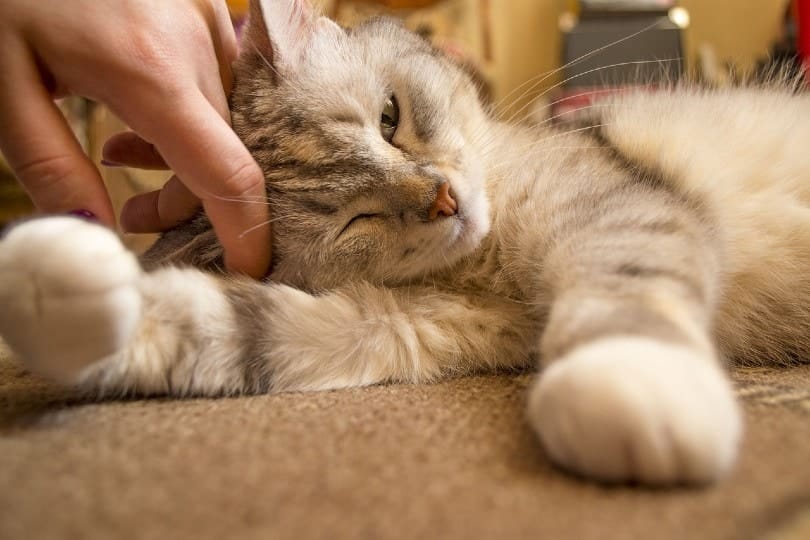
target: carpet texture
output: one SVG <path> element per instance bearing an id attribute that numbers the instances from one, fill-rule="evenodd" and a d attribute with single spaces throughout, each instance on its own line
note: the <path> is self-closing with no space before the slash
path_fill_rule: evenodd
<path id="1" fill-rule="evenodd" d="M 551 466 L 523 419 L 523 402 L 531 374 L 507 374 L 463 378 L 428 386 L 391 385 L 346 391 L 220 399 L 84 402 L 25 373 L 6 353 L 0 352 L 0 539 L 122 538 L 171 539 L 447 538 L 706 539 L 764 538 L 781 540 L 810 538 L 810 366 L 781 370 L 760 369 L 740 370 L 734 375 L 747 415 L 747 432 L 739 464 L 729 479 L 711 488 L 663 490 L 601 486 L 566 475 Z"/>

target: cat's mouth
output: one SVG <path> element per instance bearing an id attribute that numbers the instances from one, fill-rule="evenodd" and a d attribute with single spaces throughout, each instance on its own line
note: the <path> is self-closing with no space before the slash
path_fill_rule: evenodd
<path id="1" fill-rule="evenodd" d="M 452 247 L 460 243 L 463 244 L 467 243 L 471 237 L 475 236 L 475 227 L 466 213 L 462 212 L 458 212 L 452 219 L 449 241 L 450 247 Z"/>

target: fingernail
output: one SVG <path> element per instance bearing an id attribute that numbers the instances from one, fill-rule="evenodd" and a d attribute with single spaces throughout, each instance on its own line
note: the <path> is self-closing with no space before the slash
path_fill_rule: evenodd
<path id="1" fill-rule="evenodd" d="M 111 168 L 118 167 L 122 167 L 123 165 L 119 163 L 111 161 L 106 159 L 102 159 L 100 162 L 102 166 L 109 167 L 113 167 Z"/>
<path id="2" fill-rule="evenodd" d="M 98 219 L 95 214 L 87 210 L 82 209 L 79 209 L 68 212 L 68 216 L 69 215 L 81 218 L 90 221 L 97 221 Z"/>

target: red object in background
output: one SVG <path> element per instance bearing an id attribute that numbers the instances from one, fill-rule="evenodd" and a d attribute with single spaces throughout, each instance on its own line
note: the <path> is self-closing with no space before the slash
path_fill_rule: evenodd
<path id="1" fill-rule="evenodd" d="M 798 25 L 798 48 L 799 54 L 805 66 L 810 66 L 810 0 L 796 0 L 795 4 L 796 10 L 796 18 Z"/>

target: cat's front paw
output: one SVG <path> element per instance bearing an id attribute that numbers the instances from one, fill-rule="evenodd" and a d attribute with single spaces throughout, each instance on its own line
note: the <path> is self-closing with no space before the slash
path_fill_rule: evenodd
<path id="1" fill-rule="evenodd" d="M 51 217 L 26 222 L 10 230 L 0 242 L 0 334 L 29 368 L 41 374 L 63 382 L 72 382 L 82 368 L 119 350 L 130 337 L 140 316 L 141 297 L 136 285 L 141 272 L 134 255 L 127 251 L 112 231 L 76 218 L 64 217 Z"/>
<path id="2" fill-rule="evenodd" d="M 728 380 L 712 359 L 690 349 L 646 339 L 624 337 L 601 340 L 578 348 L 546 369 L 532 390 L 529 403 L 529 417 L 552 460 L 568 470 L 604 481 L 638 481 L 654 485 L 706 483 L 717 479 L 729 470 L 735 459 L 742 430 L 741 415 Z"/>

